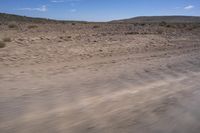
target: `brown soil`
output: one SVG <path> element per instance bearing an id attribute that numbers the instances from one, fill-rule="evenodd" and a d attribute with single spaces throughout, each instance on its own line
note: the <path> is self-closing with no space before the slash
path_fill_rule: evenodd
<path id="1" fill-rule="evenodd" d="M 5 133 L 109 133 L 184 133 L 199 133 L 200 129 L 200 54 L 200 29 L 198 24 L 172 24 L 169 26 L 162 26 L 158 24 L 141 24 L 93 23 L 68 23 L 64 24 L 60 23 L 49 23 L 44 24 L 34 23 L 22 23 L 16 23 L 17 28 L 9 28 L 9 26 L 4 24 L 0 25 L 0 39 L 6 38 L 10 38 L 12 42 L 6 42 L 6 47 L 0 49 L 0 132 Z"/>

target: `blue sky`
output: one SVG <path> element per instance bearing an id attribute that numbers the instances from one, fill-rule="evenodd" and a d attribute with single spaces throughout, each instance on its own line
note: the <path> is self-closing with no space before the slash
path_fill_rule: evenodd
<path id="1" fill-rule="evenodd" d="M 127 18 L 138 16 L 147 16 L 170 15 L 175 15 L 200 16 L 200 0 L 0 0 L 0 12 L 36 17 L 41 17 L 54 19 L 71 20 L 76 20 L 99 21 L 106 21 L 118 19 Z"/>

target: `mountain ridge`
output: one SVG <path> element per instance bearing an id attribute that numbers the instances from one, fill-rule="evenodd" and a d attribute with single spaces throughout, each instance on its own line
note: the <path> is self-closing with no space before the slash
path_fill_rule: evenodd
<path id="1" fill-rule="evenodd" d="M 114 22 L 161 22 L 163 21 L 171 23 L 191 23 L 196 22 L 200 23 L 200 17 L 198 16 L 179 16 L 177 15 L 173 16 L 142 16 L 125 19 L 111 21 Z"/>
<path id="2" fill-rule="evenodd" d="M 177 16 L 141 16 L 125 19 L 116 20 L 110 21 L 108 22 L 117 22 L 124 23 L 122 22 L 129 23 L 136 22 L 153 23 L 162 22 L 164 21 L 170 23 L 200 23 L 200 16 L 181 16 L 175 15 Z M 0 22 L 5 21 L 12 21 L 27 22 L 31 21 L 32 22 L 65 22 L 88 22 L 86 21 L 82 21 L 64 20 L 58 20 L 46 18 L 42 18 L 32 17 L 16 15 L 14 14 L 0 13 Z"/>

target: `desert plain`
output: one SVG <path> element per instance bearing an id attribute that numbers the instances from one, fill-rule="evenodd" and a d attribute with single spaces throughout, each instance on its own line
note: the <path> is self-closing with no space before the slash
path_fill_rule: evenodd
<path id="1" fill-rule="evenodd" d="M 28 21 L 2 21 L 0 25 L 0 37 L 1 43 L 5 44 L 0 50 L 0 132 L 3 133 L 200 133 L 200 23 L 172 23 L 160 22 L 156 23 L 130 22 L 116 22 L 118 21 L 103 23 L 81 22 L 60 22 L 47 20 L 43 22 Z"/>

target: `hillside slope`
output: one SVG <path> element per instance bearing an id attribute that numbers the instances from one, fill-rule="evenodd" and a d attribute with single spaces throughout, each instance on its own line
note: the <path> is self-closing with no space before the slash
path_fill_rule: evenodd
<path id="1" fill-rule="evenodd" d="M 171 23 L 195 23 L 193 22 L 198 23 L 200 23 L 200 17 L 188 16 L 145 16 L 141 17 L 137 17 L 128 19 L 117 20 L 112 22 L 161 22 L 163 21 Z"/>
<path id="2" fill-rule="evenodd" d="M 137 17 L 126 19 L 116 20 L 110 21 L 113 22 L 150 22 L 148 23 L 155 22 L 161 22 L 163 21 L 171 23 L 200 23 L 200 17 L 198 16 L 139 16 L 141 17 Z M 23 16 L 10 14 L 4 13 L 0 13 L 0 22 L 12 21 L 21 22 L 83 22 L 85 23 L 87 21 L 80 21 L 62 20 L 56 20 L 45 18 L 38 18 Z"/>
<path id="3" fill-rule="evenodd" d="M 62 22 L 62 23 L 66 22 L 64 23 L 73 22 L 78 22 L 80 23 L 85 21 L 72 21 L 68 20 L 70 21 L 66 20 L 57 20 L 46 18 L 44 18 L 30 17 L 17 15 L 4 13 L 0 13 L 0 22 L 14 21 L 17 22 L 33 22 L 37 23 L 52 22 L 50 23 L 55 22 L 53 23 L 58 22 Z"/>

